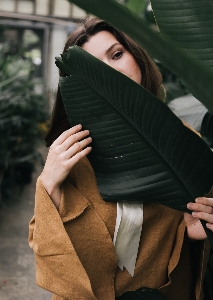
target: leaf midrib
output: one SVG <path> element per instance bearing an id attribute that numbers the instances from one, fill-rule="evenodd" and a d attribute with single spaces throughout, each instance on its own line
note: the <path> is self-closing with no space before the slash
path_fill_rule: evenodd
<path id="1" fill-rule="evenodd" d="M 177 180 L 180 184 L 181 186 L 185 187 L 185 191 L 187 192 L 190 197 L 190 198 L 194 200 L 193 195 L 192 197 L 191 193 L 185 184 L 181 177 L 177 176 L 175 171 L 174 169 L 164 157 L 161 153 L 157 151 L 157 150 L 152 144 L 147 137 L 142 135 L 138 129 L 134 125 L 131 120 L 130 120 L 113 105 L 113 103 L 109 102 L 106 97 L 105 97 L 98 91 L 92 86 L 90 86 L 88 79 L 88 76 L 86 76 L 87 79 L 84 79 L 84 78 L 80 76 L 75 74 L 76 75 L 72 75 L 72 79 L 73 78 L 77 77 L 78 80 L 82 80 L 85 84 L 107 102 L 118 114 L 122 119 L 123 121 L 127 121 L 127 122 L 130 127 L 132 131 L 133 128 L 133 132 L 136 131 L 139 135 L 143 139 L 149 144 L 150 148 L 152 148 L 157 154 L 157 156 L 160 156 L 167 166 L 167 169 L 170 170 L 173 175 Z M 106 66 L 109 67 L 111 69 L 113 69 L 113 71 L 118 72 L 111 67 L 110 66 Z M 180 124 L 176 135 L 178 134 L 181 123 Z M 130 80 L 127 76 L 121 73 L 121 74 Z M 173 140 L 173 144 L 175 141 L 175 137 Z M 75 62 L 77 65 L 77 60 Z M 159 98 L 158 101 L 160 101 Z"/>

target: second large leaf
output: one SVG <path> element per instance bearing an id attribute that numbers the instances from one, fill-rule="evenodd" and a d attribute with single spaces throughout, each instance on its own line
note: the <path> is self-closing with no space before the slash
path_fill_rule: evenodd
<path id="1" fill-rule="evenodd" d="M 109 201 L 131 201 L 138 202 L 142 201 L 159 203 L 178 210 L 187 211 L 186 204 L 198 197 L 208 193 L 212 187 L 213 179 L 213 154 L 206 144 L 193 132 L 184 126 L 180 120 L 170 111 L 168 107 L 142 87 L 124 75 L 105 64 L 77 46 L 69 48 L 67 55 L 56 59 L 57 66 L 69 76 L 60 78 L 60 88 L 66 111 L 71 125 L 81 123 L 85 129 L 89 129 L 93 140 L 93 149 L 89 157 L 96 175 L 99 190 L 104 200 Z"/>

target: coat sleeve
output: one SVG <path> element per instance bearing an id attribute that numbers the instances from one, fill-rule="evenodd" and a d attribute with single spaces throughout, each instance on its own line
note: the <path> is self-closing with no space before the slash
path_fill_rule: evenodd
<path id="1" fill-rule="evenodd" d="M 63 299 L 68 299 L 97 300 L 92 290 L 89 278 L 76 252 L 70 239 L 65 230 L 62 218 L 52 202 L 42 184 L 40 178 L 38 178 L 36 189 L 35 214 L 30 223 L 29 230 L 29 245 L 34 251 L 36 263 L 36 281 L 37 285 L 57 295 Z M 80 201 L 76 210 L 74 207 L 74 214 L 82 213 L 87 206 L 85 202 Z M 71 193 L 72 197 L 75 193 Z"/>

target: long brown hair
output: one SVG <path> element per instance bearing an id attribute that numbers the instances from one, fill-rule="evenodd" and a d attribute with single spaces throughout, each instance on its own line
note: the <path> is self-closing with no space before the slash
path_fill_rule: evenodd
<path id="1" fill-rule="evenodd" d="M 160 98 L 159 95 L 160 88 L 162 85 L 162 79 L 161 75 L 159 71 L 154 63 L 144 50 L 139 46 L 128 36 L 121 31 L 115 28 L 111 25 L 104 21 L 96 18 L 89 18 L 79 25 L 75 31 L 71 33 L 67 40 L 64 48 L 63 53 L 66 53 L 67 49 L 72 45 L 83 46 L 83 44 L 89 40 L 92 36 L 101 31 L 107 31 L 113 34 L 118 41 L 132 54 L 139 66 L 142 74 L 142 80 L 141 85 L 149 91 L 156 96 Z M 70 128 L 70 125 L 66 114 L 61 95 L 59 87 L 58 88 L 55 104 L 53 110 L 50 128 L 48 132 L 45 137 L 46 145 L 47 147 L 51 145 L 58 136 L 64 131 Z M 61 71 L 59 76 L 66 76 Z"/>

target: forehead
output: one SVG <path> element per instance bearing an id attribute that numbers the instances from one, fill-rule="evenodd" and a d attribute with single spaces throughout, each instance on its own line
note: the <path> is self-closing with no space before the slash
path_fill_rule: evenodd
<path id="1" fill-rule="evenodd" d="M 109 50 L 112 45 L 119 43 L 118 41 L 113 34 L 107 31 L 101 31 L 92 36 L 87 42 L 83 44 L 82 48 L 98 58 L 101 59 L 104 57 L 102 56 L 107 54 L 107 50 Z"/>

